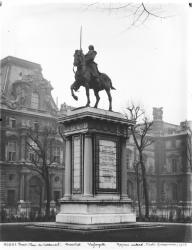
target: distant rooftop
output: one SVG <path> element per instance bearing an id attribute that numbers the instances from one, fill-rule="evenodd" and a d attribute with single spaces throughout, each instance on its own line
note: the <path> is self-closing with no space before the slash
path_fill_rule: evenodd
<path id="1" fill-rule="evenodd" d="M 41 65 L 37 63 L 32 62 L 19 58 L 11 56 L 8 56 L 6 57 L 1 60 L 0 59 L 0 63 L 2 66 L 9 63 L 17 64 L 18 66 L 18 64 L 22 66 L 32 68 L 36 68 L 41 69 Z"/>

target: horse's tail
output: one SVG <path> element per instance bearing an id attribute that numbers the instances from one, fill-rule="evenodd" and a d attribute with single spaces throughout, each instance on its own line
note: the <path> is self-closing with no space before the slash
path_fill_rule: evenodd
<path id="1" fill-rule="evenodd" d="M 110 86 L 110 89 L 117 90 L 113 87 L 112 82 L 108 75 L 104 73 L 100 73 L 102 78 L 101 78 L 105 84 L 106 82 L 107 84 L 108 89 Z"/>
<path id="2" fill-rule="evenodd" d="M 112 82 L 111 80 L 110 82 L 110 86 L 111 84 L 110 88 L 114 90 L 115 90 L 117 89 L 113 87 Z"/>

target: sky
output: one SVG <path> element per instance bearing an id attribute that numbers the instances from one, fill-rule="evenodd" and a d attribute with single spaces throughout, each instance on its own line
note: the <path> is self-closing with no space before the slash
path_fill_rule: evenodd
<path id="1" fill-rule="evenodd" d="M 177 124 L 186 119 L 192 120 L 191 101 L 192 97 L 190 65 L 191 61 L 190 57 L 192 40 L 190 33 L 192 20 L 191 15 L 192 11 L 185 2 L 176 1 L 169 3 L 154 4 L 146 3 L 148 8 L 164 18 L 158 18 L 151 16 L 143 25 L 131 26 L 130 8 L 123 8 L 109 11 L 109 6 L 122 6 L 125 1 L 119 1 L 115 3 L 106 0 L 104 4 L 98 1 L 79 2 L 59 0 L 27 0 L 23 1 L 15 0 L 2 1 L 0 9 L 0 46 L 1 50 L 0 55 L 1 59 L 7 56 L 13 56 L 41 64 L 43 71 L 43 76 L 50 81 L 54 89 L 52 93 L 54 100 L 58 100 L 59 105 L 65 102 L 69 105 L 76 107 L 86 105 L 85 89 L 81 87 L 78 93 L 79 101 L 75 102 L 70 93 L 70 85 L 74 82 L 73 63 L 73 52 L 80 47 L 80 26 L 83 26 L 82 47 L 85 54 L 90 44 L 94 45 L 97 55 L 95 60 L 98 64 L 99 71 L 107 74 L 111 79 L 116 90 L 112 90 L 113 110 L 121 112 L 132 102 L 144 106 L 148 116 L 152 118 L 152 107 L 163 107 L 164 112 L 163 116 L 165 121 Z M 101 91 L 99 108 L 108 109 L 108 101 L 106 93 Z M 91 105 L 94 106 L 95 98 L 91 91 Z"/>

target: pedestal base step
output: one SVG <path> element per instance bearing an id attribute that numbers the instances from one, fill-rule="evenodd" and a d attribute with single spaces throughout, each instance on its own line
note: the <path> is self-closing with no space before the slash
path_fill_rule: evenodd
<path id="1" fill-rule="evenodd" d="M 112 214 L 63 214 L 61 213 L 56 216 L 56 222 L 63 223 L 82 224 L 88 225 L 99 224 L 119 223 L 132 222 L 136 222 L 136 217 L 134 213 L 128 214 L 116 214 L 118 213 Z"/>
<path id="2" fill-rule="evenodd" d="M 88 231 L 88 232 L 96 230 L 116 230 L 127 229 L 150 228 L 164 227 L 164 225 L 156 224 L 138 223 L 113 223 L 106 224 L 88 225 L 73 224 L 61 223 L 54 223 L 45 222 L 41 223 L 36 223 L 28 225 L 25 226 L 30 227 L 38 227 L 46 229 L 61 230 L 69 230 L 84 231 Z"/>

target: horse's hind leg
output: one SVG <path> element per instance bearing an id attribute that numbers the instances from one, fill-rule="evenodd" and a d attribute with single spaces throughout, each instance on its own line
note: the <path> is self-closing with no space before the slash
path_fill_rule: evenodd
<path id="1" fill-rule="evenodd" d="M 94 90 L 94 93 L 96 98 L 96 102 L 94 106 L 94 108 L 97 108 L 100 98 L 98 91 L 99 90 Z"/>
<path id="2" fill-rule="evenodd" d="M 107 89 L 106 92 L 108 96 L 109 104 L 109 111 L 112 111 L 112 97 L 110 91 L 110 89 Z"/>
<path id="3" fill-rule="evenodd" d="M 90 98 L 89 91 L 89 87 L 85 87 L 86 91 L 87 101 L 86 107 L 89 107 L 90 105 Z"/>

